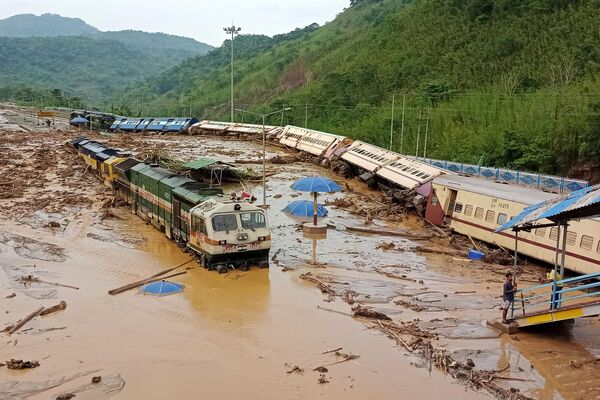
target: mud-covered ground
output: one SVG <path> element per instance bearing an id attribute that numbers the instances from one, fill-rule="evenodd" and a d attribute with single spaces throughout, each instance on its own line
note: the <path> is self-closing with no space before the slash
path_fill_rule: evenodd
<path id="1" fill-rule="evenodd" d="M 0 363 L 13 358 L 40 361 L 38 368 L 14 371 L 0 366 L 0 399 L 45 399 L 72 392 L 79 398 L 113 398 L 118 399 L 195 397 L 222 398 L 379 398 L 472 398 L 507 397 L 600 399 L 600 357 L 599 319 L 576 320 L 575 324 L 503 335 L 485 326 L 484 320 L 498 317 L 502 276 L 507 267 L 467 261 L 447 238 L 412 217 L 401 217 L 402 222 L 391 223 L 375 219 L 369 227 L 406 232 L 405 236 L 367 235 L 344 230 L 329 230 L 327 239 L 316 241 L 316 264 L 312 264 L 313 240 L 303 238 L 296 221 L 280 212 L 289 201 L 307 196 L 288 189 L 293 180 L 309 174 L 328 175 L 328 171 L 308 163 L 268 164 L 268 197 L 270 226 L 274 237 L 271 269 L 218 275 L 188 264 L 187 274 L 172 279 L 186 285 L 183 294 L 161 298 L 139 295 L 135 290 L 111 297 L 106 291 L 189 260 L 187 255 L 158 232 L 122 208 L 106 208 L 112 195 L 63 143 L 77 134 L 72 132 L 27 132 L 0 129 L 0 185 L 0 233 L 0 331 L 40 307 L 67 301 L 67 310 L 36 318 L 0 342 Z M 186 161 L 199 156 L 218 157 L 226 161 L 259 159 L 261 146 L 253 142 L 199 137 L 95 135 L 109 144 L 138 152 L 158 148 Z M 380 195 L 350 180 L 346 192 L 322 197 L 322 202 L 362 205 Z M 332 205 L 327 220 L 336 226 L 364 226 L 364 218 Z M 391 321 L 351 316 L 357 306 L 388 315 Z M 539 267 L 525 264 L 521 285 L 534 282 L 543 272 Z M 452 362 L 468 368 L 454 378 L 443 372 L 458 368 Z M 250 183 L 252 192 L 261 200 L 261 185 Z M 270 155 L 287 155 L 283 149 L 269 147 Z M 19 280 L 29 274 L 39 279 L 25 284 Z M 103 376 L 101 384 L 90 384 L 91 376 Z M 241 167 L 259 170 L 260 164 L 245 164 Z"/>

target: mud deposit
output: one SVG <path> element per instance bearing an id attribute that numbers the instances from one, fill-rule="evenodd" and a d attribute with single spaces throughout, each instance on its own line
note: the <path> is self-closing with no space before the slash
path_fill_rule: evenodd
<path id="1" fill-rule="evenodd" d="M 269 216 L 273 239 L 271 269 L 218 275 L 188 264 L 187 274 L 173 279 L 187 286 L 182 294 L 159 298 L 132 291 L 110 297 L 106 291 L 189 260 L 179 248 L 124 208 L 111 208 L 112 218 L 101 218 L 110 193 L 63 144 L 74 133 L 26 133 L 1 130 L 0 173 L 20 188 L 0 201 L 0 329 L 13 324 L 34 310 L 66 301 L 67 309 L 32 320 L 13 335 L 2 334 L 0 363 L 12 358 L 39 361 L 39 368 L 16 371 L 0 367 L 0 399 L 53 399 L 62 394 L 75 393 L 75 399 L 258 398 L 299 399 L 427 399 L 511 397 L 586 399 L 600 398 L 600 366 L 595 361 L 600 354 L 599 319 L 587 319 L 549 330 L 525 331 L 512 336 L 498 334 L 481 322 L 499 316 L 499 292 L 505 267 L 469 262 L 461 257 L 419 253 L 418 246 L 449 247 L 448 238 L 437 237 L 413 217 L 394 224 L 376 220 L 369 226 L 412 233 L 411 239 L 334 230 L 316 244 L 316 264 L 311 264 L 313 244 L 281 210 L 292 200 L 306 196 L 287 189 L 296 178 L 310 174 L 328 174 L 327 170 L 302 162 L 280 165 L 269 164 L 268 192 Z M 257 158 L 261 147 L 256 143 L 195 137 L 133 136 L 96 137 L 113 145 L 140 151 L 150 146 L 161 146 L 187 160 L 200 156 L 218 156 L 227 161 Z M 449 359 L 485 373 L 503 393 L 445 373 L 438 365 Z M 364 226 L 364 219 L 331 205 L 329 219 L 333 225 Z M 353 190 L 320 199 L 332 203 L 337 196 L 351 202 L 373 193 L 353 182 L 347 182 Z M 386 314 L 392 320 L 382 322 L 352 315 L 357 306 Z M 533 280 L 542 271 L 529 265 L 525 274 Z M 40 279 L 27 284 L 18 281 L 29 274 Z M 249 188 L 261 200 L 260 184 Z M 287 155 L 282 149 L 270 148 L 271 155 Z M 431 238 L 424 241 L 412 239 L 418 233 Z M 101 383 L 91 383 L 92 376 L 102 376 Z M 432 343 L 425 358 L 423 343 Z"/>

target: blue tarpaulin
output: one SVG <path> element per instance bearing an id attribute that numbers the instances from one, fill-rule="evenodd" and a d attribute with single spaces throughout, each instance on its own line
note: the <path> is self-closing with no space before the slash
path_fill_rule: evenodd
<path id="1" fill-rule="evenodd" d="M 596 216 L 600 216 L 600 185 L 594 185 L 572 193 L 549 200 L 535 204 L 526 208 L 519 214 L 508 222 L 496 229 L 496 233 L 519 226 L 530 225 L 539 220 L 548 219 L 554 222 L 583 218 L 591 218 Z"/>

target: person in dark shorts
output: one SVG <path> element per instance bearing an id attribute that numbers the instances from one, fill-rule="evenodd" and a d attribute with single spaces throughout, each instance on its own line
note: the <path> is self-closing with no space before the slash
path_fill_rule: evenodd
<path id="1" fill-rule="evenodd" d="M 505 280 L 503 286 L 503 303 L 501 307 L 502 313 L 502 323 L 508 324 L 507 318 L 507 313 L 512 304 L 514 300 L 514 296 L 517 286 L 516 282 L 513 281 L 513 276 L 511 272 L 507 272 L 505 275 Z"/>

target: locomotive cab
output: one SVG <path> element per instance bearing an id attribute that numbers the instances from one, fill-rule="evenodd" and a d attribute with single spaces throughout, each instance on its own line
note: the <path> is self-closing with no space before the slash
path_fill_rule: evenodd
<path id="1" fill-rule="evenodd" d="M 254 265 L 264 268 L 268 268 L 268 260 L 271 243 L 271 238 L 266 215 L 264 211 L 256 206 L 243 201 L 218 201 L 213 198 L 195 207 L 190 210 L 190 238 L 188 246 L 199 255 L 200 261 L 206 268 L 224 271 L 232 267 L 245 270 Z"/>

